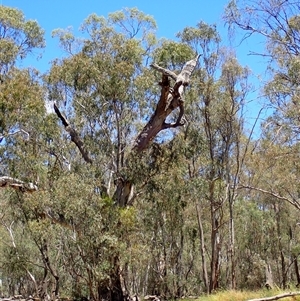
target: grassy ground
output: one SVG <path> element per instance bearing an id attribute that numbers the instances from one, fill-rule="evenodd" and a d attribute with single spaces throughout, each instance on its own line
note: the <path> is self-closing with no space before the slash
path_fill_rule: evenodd
<path id="1" fill-rule="evenodd" d="M 195 299 L 182 299 L 185 301 L 192 301 L 190 300 L 199 301 L 244 301 L 257 298 L 268 297 L 290 292 L 290 291 L 294 292 L 298 291 L 297 289 L 288 291 L 274 290 L 268 290 L 264 289 L 266 290 L 254 291 L 255 292 L 247 291 L 226 291 L 218 292 L 218 293 L 207 296 L 203 296 L 199 298 Z M 279 301 L 300 301 L 300 296 L 290 297 L 279 299 Z"/>

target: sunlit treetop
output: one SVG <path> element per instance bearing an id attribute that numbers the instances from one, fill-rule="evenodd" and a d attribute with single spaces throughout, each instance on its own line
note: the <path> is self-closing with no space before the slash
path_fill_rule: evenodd
<path id="1" fill-rule="evenodd" d="M 13 8 L 4 6 L 0 6 L 0 65 L 1 71 L 5 70 L 10 66 L 15 64 L 16 60 L 23 59 L 36 48 L 41 48 L 45 47 L 44 32 L 35 20 L 25 20 L 24 14 L 20 10 Z"/>

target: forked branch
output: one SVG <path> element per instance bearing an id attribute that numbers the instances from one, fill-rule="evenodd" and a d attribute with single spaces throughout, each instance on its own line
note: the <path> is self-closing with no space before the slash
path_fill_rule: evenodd
<path id="1" fill-rule="evenodd" d="M 154 69 L 162 73 L 162 80 L 160 83 L 161 87 L 161 95 L 155 111 L 146 125 L 138 136 L 135 142 L 134 149 L 135 151 L 140 152 L 147 148 L 149 144 L 161 130 L 178 127 L 184 125 L 182 118 L 184 114 L 184 97 L 185 87 L 189 85 L 191 75 L 197 64 L 200 55 L 197 55 L 196 57 L 185 64 L 180 73 L 177 75 L 173 72 L 154 63 L 150 66 Z M 179 114 L 175 123 L 167 123 L 166 119 L 175 108 L 179 108 Z M 175 81 L 173 87 L 170 86 L 170 79 Z"/>

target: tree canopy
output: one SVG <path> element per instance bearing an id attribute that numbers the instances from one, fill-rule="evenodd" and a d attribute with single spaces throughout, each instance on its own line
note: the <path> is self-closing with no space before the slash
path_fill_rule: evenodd
<path id="1" fill-rule="evenodd" d="M 52 34 L 64 51 L 64 56 L 54 59 L 48 72 L 42 74 L 38 69 L 21 67 L 20 61 L 45 46 L 44 32 L 37 21 L 27 20 L 20 10 L 0 5 L 0 160 L 1 166 L 0 195 L 0 293 L 9 296 L 18 294 L 46 300 L 69 298 L 76 300 L 133 300 L 138 296 L 155 296 L 165 300 L 216 292 L 220 289 L 256 289 L 264 287 L 300 285 L 299 258 L 299 166 L 298 42 L 300 5 L 290 1 L 255 1 L 241 0 L 229 2 L 224 12 L 224 25 L 245 34 L 243 40 L 258 34 L 265 40 L 265 52 L 256 54 L 264 58 L 267 81 L 262 83 L 260 88 L 264 96 L 261 108 L 273 108 L 261 125 L 260 133 L 254 136 L 254 127 L 250 128 L 246 120 L 249 99 L 253 94 L 251 66 L 243 66 L 228 42 L 222 40 L 216 26 L 200 20 L 194 27 L 185 27 L 171 40 L 157 37 L 155 19 L 135 8 L 127 8 L 110 14 L 106 17 L 93 14 L 84 19 L 81 28 L 83 36 L 79 38 L 69 29 L 55 29 Z"/>

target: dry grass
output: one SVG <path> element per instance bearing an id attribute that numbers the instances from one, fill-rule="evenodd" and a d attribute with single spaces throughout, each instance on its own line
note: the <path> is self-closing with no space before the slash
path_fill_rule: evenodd
<path id="1" fill-rule="evenodd" d="M 285 292 L 289 292 L 290 291 L 274 290 L 261 290 L 259 291 L 222 291 L 215 294 L 200 297 L 196 299 L 184 299 L 181 301 L 192 301 L 190 300 L 199 301 L 244 301 L 252 299 L 265 297 L 269 297 L 281 294 Z M 295 297 L 290 297 L 279 299 L 279 301 L 300 301 L 300 295 Z M 295 290 L 291 290 L 293 291 L 297 291 L 297 289 Z"/>

